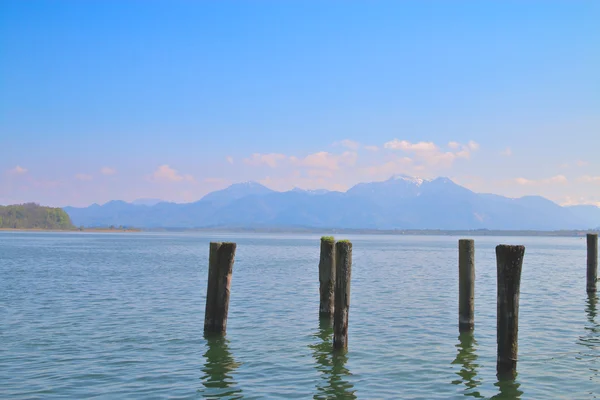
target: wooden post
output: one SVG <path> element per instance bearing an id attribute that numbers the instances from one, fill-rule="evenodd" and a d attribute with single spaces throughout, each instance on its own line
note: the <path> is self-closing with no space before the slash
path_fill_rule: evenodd
<path id="1" fill-rule="evenodd" d="M 459 242 L 459 332 L 466 332 L 474 330 L 474 293 L 475 271 L 475 264 L 474 257 L 475 253 L 474 240 L 468 239 L 460 239 Z"/>
<path id="2" fill-rule="evenodd" d="M 224 242 L 210 242 L 209 267 L 208 282 L 205 313 L 204 330 L 205 333 L 212 333 L 225 334 L 226 330 L 230 292 L 232 273 L 236 248 L 236 244 Z"/>
<path id="3" fill-rule="evenodd" d="M 335 241 L 333 237 L 321 237 L 319 271 L 320 293 L 320 300 L 319 313 L 321 317 L 333 317 L 335 300 L 334 296 L 335 288 Z"/>
<path id="4" fill-rule="evenodd" d="M 587 292 L 592 293 L 597 291 L 598 269 L 598 234 L 587 234 Z"/>
<path id="5" fill-rule="evenodd" d="M 500 245 L 496 247 L 497 271 L 497 371 L 498 375 L 509 376 L 515 376 L 516 371 L 518 348 L 518 317 L 521 274 L 525 247 L 521 246 Z"/>
<path id="6" fill-rule="evenodd" d="M 335 263 L 336 271 L 334 323 L 334 330 L 333 349 L 347 349 L 348 343 L 348 323 L 350 300 L 351 272 L 352 262 L 352 243 L 346 240 L 336 243 L 336 259 Z"/>

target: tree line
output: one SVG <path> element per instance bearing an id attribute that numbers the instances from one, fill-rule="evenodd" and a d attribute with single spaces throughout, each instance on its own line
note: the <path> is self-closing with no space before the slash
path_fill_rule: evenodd
<path id="1" fill-rule="evenodd" d="M 68 214 L 60 208 L 47 207 L 32 203 L 26 203 L 17 205 L 0 206 L 0 228 L 19 229 L 55 229 L 64 230 L 75 229 Z"/>

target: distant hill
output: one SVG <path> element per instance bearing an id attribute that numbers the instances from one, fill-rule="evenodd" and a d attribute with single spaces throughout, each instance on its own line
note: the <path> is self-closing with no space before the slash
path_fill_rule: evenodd
<path id="1" fill-rule="evenodd" d="M 566 207 L 571 213 L 581 220 L 590 221 L 598 229 L 600 229 L 600 207 L 592 205 L 579 205 L 573 206 Z"/>
<path id="2" fill-rule="evenodd" d="M 239 199 L 253 195 L 264 195 L 274 193 L 274 191 L 262 185 L 255 182 L 246 182 L 234 184 L 225 189 L 213 192 L 208 194 L 201 199 L 205 202 L 210 203 L 216 206 L 225 206 Z"/>
<path id="3" fill-rule="evenodd" d="M 593 206 L 562 207 L 543 197 L 529 196 L 514 199 L 491 194 L 478 194 L 443 177 L 430 180 L 398 175 L 384 181 L 357 184 L 346 192 L 332 192 L 324 190 L 311 191 L 296 189 L 286 192 L 276 192 L 256 182 L 248 182 L 232 185 L 225 189 L 210 193 L 197 202 L 184 204 L 162 202 L 151 206 L 112 201 L 101 206 L 96 204 L 85 208 L 64 207 L 76 225 L 93 226 L 121 225 L 148 228 L 328 228 L 351 229 L 432 229 L 455 230 L 489 229 L 498 230 L 539 230 L 590 229 L 600 226 L 600 208 Z"/>
<path id="4" fill-rule="evenodd" d="M 45 207 L 32 203 L 18 205 L 0 206 L 0 228 L 19 229 L 52 229 L 63 230 L 75 229 L 68 214 L 63 210 L 58 208 Z"/>
<path id="5" fill-rule="evenodd" d="M 153 206 L 161 202 L 163 201 L 159 199 L 147 198 L 143 198 L 141 199 L 137 199 L 130 204 L 139 205 Z"/>

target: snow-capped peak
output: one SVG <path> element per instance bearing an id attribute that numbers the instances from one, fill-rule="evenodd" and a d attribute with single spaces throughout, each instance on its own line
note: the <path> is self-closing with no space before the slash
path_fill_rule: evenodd
<path id="1" fill-rule="evenodd" d="M 414 177 L 403 174 L 396 174 L 398 175 L 394 175 L 389 179 L 392 180 L 400 180 L 412 183 L 418 186 L 422 185 L 425 182 L 429 181 L 429 180 L 417 177 Z"/>
<path id="2" fill-rule="evenodd" d="M 325 189 L 303 189 L 298 187 L 294 187 L 291 191 L 293 192 L 297 192 L 309 194 L 314 195 L 319 195 L 329 193 L 329 191 Z"/>

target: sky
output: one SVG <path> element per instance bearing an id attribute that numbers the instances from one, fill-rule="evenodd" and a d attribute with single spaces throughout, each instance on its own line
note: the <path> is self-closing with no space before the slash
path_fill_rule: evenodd
<path id="1" fill-rule="evenodd" d="M 403 1 L 141 1 L 17 1 L 0 1 L 0 205 L 32 201 L 53 206 L 84 206 L 116 199 L 154 198 L 187 203 L 236 182 L 256 181 L 278 191 L 292 188 L 345 190 L 357 183 L 384 180 L 397 173 L 426 178 L 445 176 L 475 191 L 511 196 L 541 195 L 561 204 L 600 204 L 600 2 L 591 0 Z"/>

